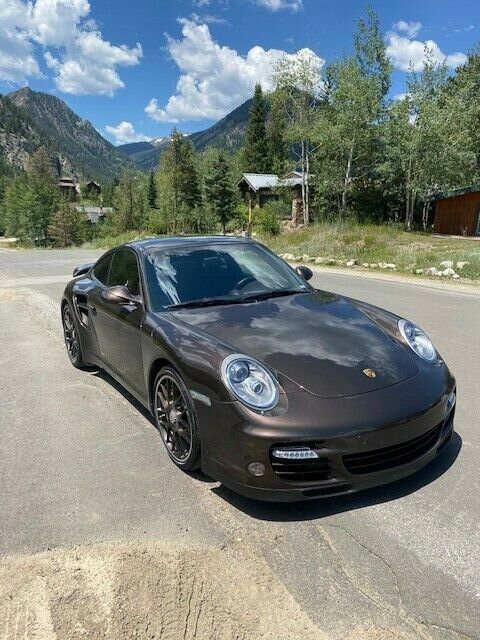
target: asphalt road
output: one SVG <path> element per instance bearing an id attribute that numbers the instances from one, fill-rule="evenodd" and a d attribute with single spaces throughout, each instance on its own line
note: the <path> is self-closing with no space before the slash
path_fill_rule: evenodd
<path id="1" fill-rule="evenodd" d="M 0 251 L 0 554 L 40 550 L 106 540 L 161 539 L 218 545 L 231 539 L 247 540 L 318 626 L 331 638 L 480 638 L 480 501 L 479 497 L 480 331 L 480 295 L 444 291 L 422 286 L 319 272 L 314 275 L 315 286 L 372 302 L 418 322 L 428 332 L 457 377 L 458 390 L 455 438 L 442 458 L 408 480 L 357 495 L 295 505 L 270 505 L 243 499 L 200 475 L 192 478 L 176 469 L 168 459 L 146 413 L 106 375 L 75 371 L 69 363 L 62 342 L 58 305 L 63 288 L 74 266 L 97 258 L 98 252 L 76 251 Z"/>

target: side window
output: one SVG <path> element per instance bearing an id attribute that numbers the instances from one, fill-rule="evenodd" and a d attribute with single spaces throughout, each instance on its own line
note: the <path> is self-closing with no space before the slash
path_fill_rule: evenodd
<path id="1" fill-rule="evenodd" d="M 108 286 L 125 285 L 132 294 L 137 295 L 140 293 L 139 280 L 139 274 L 136 256 L 133 252 L 126 249 L 121 249 L 113 253 L 113 260 L 108 279 Z"/>
<path id="2" fill-rule="evenodd" d="M 98 261 L 94 267 L 93 271 L 95 278 L 105 285 L 107 284 L 107 279 L 112 257 L 111 254 L 103 258 Z"/>

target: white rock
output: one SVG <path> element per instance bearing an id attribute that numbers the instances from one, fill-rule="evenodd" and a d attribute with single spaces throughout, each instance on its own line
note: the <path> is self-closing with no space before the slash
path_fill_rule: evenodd
<path id="1" fill-rule="evenodd" d="M 396 265 L 393 263 L 387 263 L 387 268 L 392 269 L 396 269 Z"/>
<path id="2" fill-rule="evenodd" d="M 302 256 L 302 260 L 305 262 L 309 262 L 310 260 L 310 256 L 307 254 L 305 254 Z"/>
<path id="3" fill-rule="evenodd" d="M 456 273 L 452 275 L 452 279 L 460 279 L 461 276 L 457 273 Z"/>
<path id="4" fill-rule="evenodd" d="M 335 265 L 339 262 L 336 260 L 331 258 L 327 258 L 325 262 L 326 264 L 331 266 L 334 265 Z"/>
<path id="5" fill-rule="evenodd" d="M 427 269 L 426 268 L 425 273 L 427 275 L 436 275 L 439 273 L 437 268 L 435 267 L 431 267 Z"/>
<path id="6" fill-rule="evenodd" d="M 377 268 L 378 266 L 378 264 L 376 263 L 370 263 L 369 266 L 371 268 Z"/>
<path id="7" fill-rule="evenodd" d="M 420 268 L 415 270 L 415 274 L 419 275 L 423 274 L 424 270 Z"/>
<path id="8" fill-rule="evenodd" d="M 456 263 L 456 265 L 457 269 L 461 270 L 466 266 L 470 264 L 469 262 L 465 261 L 460 261 Z"/>
<path id="9" fill-rule="evenodd" d="M 293 259 L 294 262 L 300 262 L 302 261 L 302 257 L 297 255 L 298 256 L 294 256 Z"/>
<path id="10" fill-rule="evenodd" d="M 369 263 L 362 263 L 362 265 L 363 267 L 367 268 L 369 267 Z"/>
<path id="11" fill-rule="evenodd" d="M 357 264 L 357 260 L 353 259 L 351 259 L 346 262 L 346 266 L 351 267 Z"/>
<path id="12" fill-rule="evenodd" d="M 447 268 L 442 271 L 442 275 L 448 277 L 450 277 L 454 275 L 455 273 L 454 269 L 450 268 Z"/>
<path id="13" fill-rule="evenodd" d="M 325 262 L 325 258 L 321 257 L 317 257 L 316 259 L 315 257 L 315 264 L 323 264 Z"/>
<path id="14" fill-rule="evenodd" d="M 453 261 L 449 260 L 444 261 L 440 262 L 439 266 L 443 269 L 448 269 L 453 267 Z"/>
<path id="15" fill-rule="evenodd" d="M 378 263 L 379 268 L 384 269 L 386 269 L 388 267 L 387 263 L 381 262 Z"/>

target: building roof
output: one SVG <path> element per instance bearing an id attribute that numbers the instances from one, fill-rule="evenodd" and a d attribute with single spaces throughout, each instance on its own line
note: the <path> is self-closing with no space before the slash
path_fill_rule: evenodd
<path id="1" fill-rule="evenodd" d="M 471 187 L 462 188 L 445 192 L 437 192 L 427 197 L 426 200 L 432 202 L 439 200 L 453 198 L 465 195 L 472 193 L 480 192 L 480 187 L 477 186 Z"/>
<path id="2" fill-rule="evenodd" d="M 273 188 L 278 186 L 279 179 L 276 174 L 243 173 L 240 182 L 244 181 L 255 191 L 265 188 Z"/>
<path id="3" fill-rule="evenodd" d="M 75 205 L 75 209 L 80 212 L 84 212 L 87 214 L 97 214 L 101 215 L 112 212 L 113 208 L 109 207 L 89 206 Z"/>

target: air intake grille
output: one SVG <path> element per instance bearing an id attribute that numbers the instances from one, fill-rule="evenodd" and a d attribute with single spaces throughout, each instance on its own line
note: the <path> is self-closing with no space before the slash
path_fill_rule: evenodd
<path id="1" fill-rule="evenodd" d="M 343 462 L 348 472 L 352 474 L 364 474 L 377 472 L 386 470 L 410 463 L 421 457 L 437 444 L 443 426 L 443 422 L 424 434 L 406 442 L 376 450 L 343 456 Z"/>
<path id="2" fill-rule="evenodd" d="M 272 467 L 277 476 L 283 480 L 289 482 L 296 482 L 301 483 L 323 481 L 332 477 L 332 471 L 330 461 L 326 458 L 322 458 L 302 460 L 277 459 L 271 455 L 270 459 Z"/>

